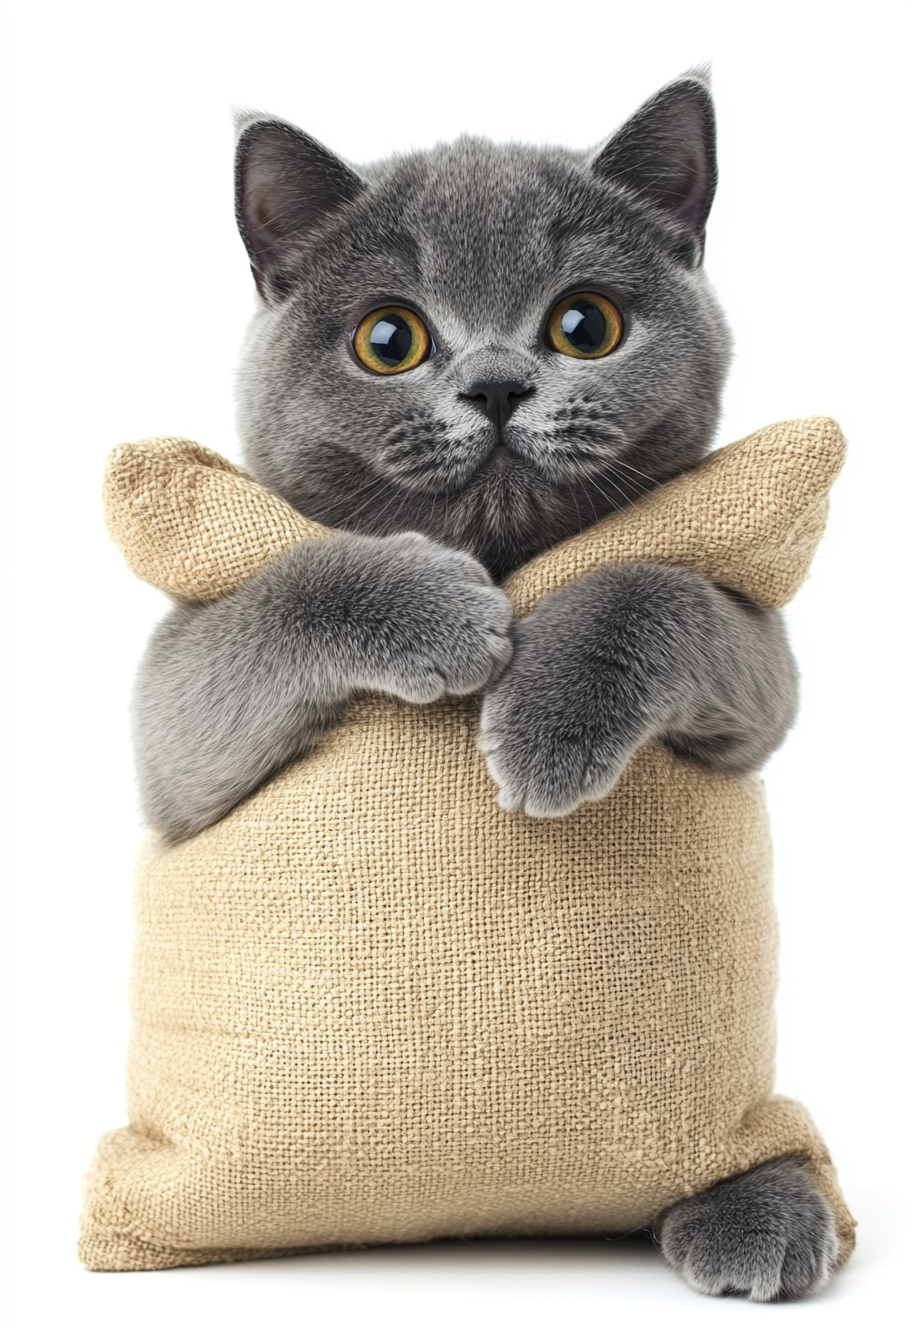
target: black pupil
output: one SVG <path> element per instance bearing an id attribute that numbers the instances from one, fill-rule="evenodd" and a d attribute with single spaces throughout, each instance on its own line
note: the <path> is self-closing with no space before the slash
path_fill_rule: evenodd
<path id="1" fill-rule="evenodd" d="M 396 367 L 404 361 L 412 349 L 413 334 L 406 320 L 396 313 L 385 313 L 371 329 L 369 340 L 373 352 L 382 363 L 390 367 Z"/>
<path id="2" fill-rule="evenodd" d="M 561 320 L 562 330 L 568 341 L 575 349 L 585 353 L 597 350 L 605 340 L 607 328 L 605 316 L 596 304 L 586 299 L 577 299 L 564 313 Z"/>

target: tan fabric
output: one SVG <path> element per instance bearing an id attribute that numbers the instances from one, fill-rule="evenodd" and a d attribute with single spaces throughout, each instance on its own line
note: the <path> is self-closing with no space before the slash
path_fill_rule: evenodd
<path id="1" fill-rule="evenodd" d="M 699 468 L 653 491 L 641 501 L 530 562 L 511 577 L 509 588 L 518 616 L 525 616 L 542 596 L 607 563 L 649 560 L 683 565 L 746 595 L 763 608 L 778 608 L 789 602 L 805 579 L 826 522 L 829 489 L 844 460 L 845 442 L 836 422 L 824 417 L 773 425 L 710 455 Z"/>
<path id="2" fill-rule="evenodd" d="M 647 1224 L 673 1201 L 783 1153 L 805 1156 L 835 1209 L 843 1260 L 853 1247 L 853 1226 L 823 1142 L 802 1106 L 773 1094 L 776 926 L 771 900 L 768 833 L 761 780 L 714 774 L 654 746 L 640 753 L 610 796 L 557 821 L 504 812 L 475 745 L 479 700 L 469 696 L 421 707 L 365 696 L 312 756 L 287 769 L 216 825 L 176 848 L 148 843 L 138 867 L 128 1127 L 103 1138 L 88 1178 L 80 1255 L 92 1269 L 145 1269 L 255 1257 L 339 1245 L 492 1234 L 620 1232 Z M 833 422 L 817 420 L 775 426 L 715 455 L 696 471 L 519 571 L 509 584 L 519 610 L 602 561 L 651 557 L 687 564 L 769 603 L 781 603 L 805 576 L 845 445 Z M 286 544 L 319 532 L 211 453 L 171 440 L 117 449 L 107 486 L 109 522 L 131 565 L 184 600 L 222 594 Z"/>
<path id="3" fill-rule="evenodd" d="M 103 504 L 108 527 L 133 573 L 181 601 L 197 601 L 225 595 L 271 559 L 309 536 L 329 537 L 333 532 L 303 517 L 280 498 L 268 492 L 218 454 L 186 439 L 168 438 L 121 445 L 109 457 L 103 488 Z"/>

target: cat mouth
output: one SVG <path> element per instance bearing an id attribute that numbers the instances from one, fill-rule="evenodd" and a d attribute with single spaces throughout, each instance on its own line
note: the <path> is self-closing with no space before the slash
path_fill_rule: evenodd
<path id="1" fill-rule="evenodd" d="M 518 459 L 515 453 L 504 443 L 497 443 L 491 451 L 484 465 L 484 469 L 500 474 L 504 474 L 512 470 Z"/>
<path id="2" fill-rule="evenodd" d="M 523 439 L 513 437 L 498 430 L 496 436 L 489 444 L 489 449 L 475 474 L 505 479 L 527 470 L 529 464 Z"/>

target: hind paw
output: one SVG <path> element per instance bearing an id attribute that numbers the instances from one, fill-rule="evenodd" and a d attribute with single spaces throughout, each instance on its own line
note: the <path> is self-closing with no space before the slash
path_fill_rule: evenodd
<path id="1" fill-rule="evenodd" d="M 802 1297 L 821 1289 L 828 1281 L 838 1251 L 831 1208 L 802 1164 L 794 1158 L 780 1158 L 721 1182 L 706 1191 L 675 1204 L 656 1225 L 664 1258 L 695 1290 L 712 1296 L 738 1292 L 760 1302 Z"/>

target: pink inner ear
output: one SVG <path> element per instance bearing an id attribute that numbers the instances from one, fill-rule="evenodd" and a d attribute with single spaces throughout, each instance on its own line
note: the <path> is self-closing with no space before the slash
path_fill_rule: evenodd
<path id="1" fill-rule="evenodd" d="M 597 176 L 631 190 L 698 235 L 704 230 L 715 188 L 715 122 L 712 102 L 706 83 L 699 77 L 686 77 L 661 90 L 635 113 L 600 151 L 591 166 Z"/>
<path id="2" fill-rule="evenodd" d="M 270 209 L 267 188 L 262 181 L 248 180 L 244 192 L 244 210 L 248 219 L 248 233 L 257 258 L 257 266 L 261 269 L 268 269 L 278 262 L 281 252 L 281 246 L 274 241 L 282 235 L 276 223 L 276 213 Z"/>
<path id="3" fill-rule="evenodd" d="M 268 275 L 280 267 L 287 254 L 329 213 L 355 198 L 366 184 L 348 165 L 294 126 L 278 120 L 253 120 L 245 126 L 237 146 L 236 175 L 238 224 L 254 268 Z"/>
<path id="4" fill-rule="evenodd" d="M 266 273 L 281 261 L 284 245 L 294 234 L 294 220 L 288 213 L 287 199 L 280 183 L 285 165 L 271 152 L 259 157 L 250 156 L 244 163 L 241 207 L 255 268 Z"/>

